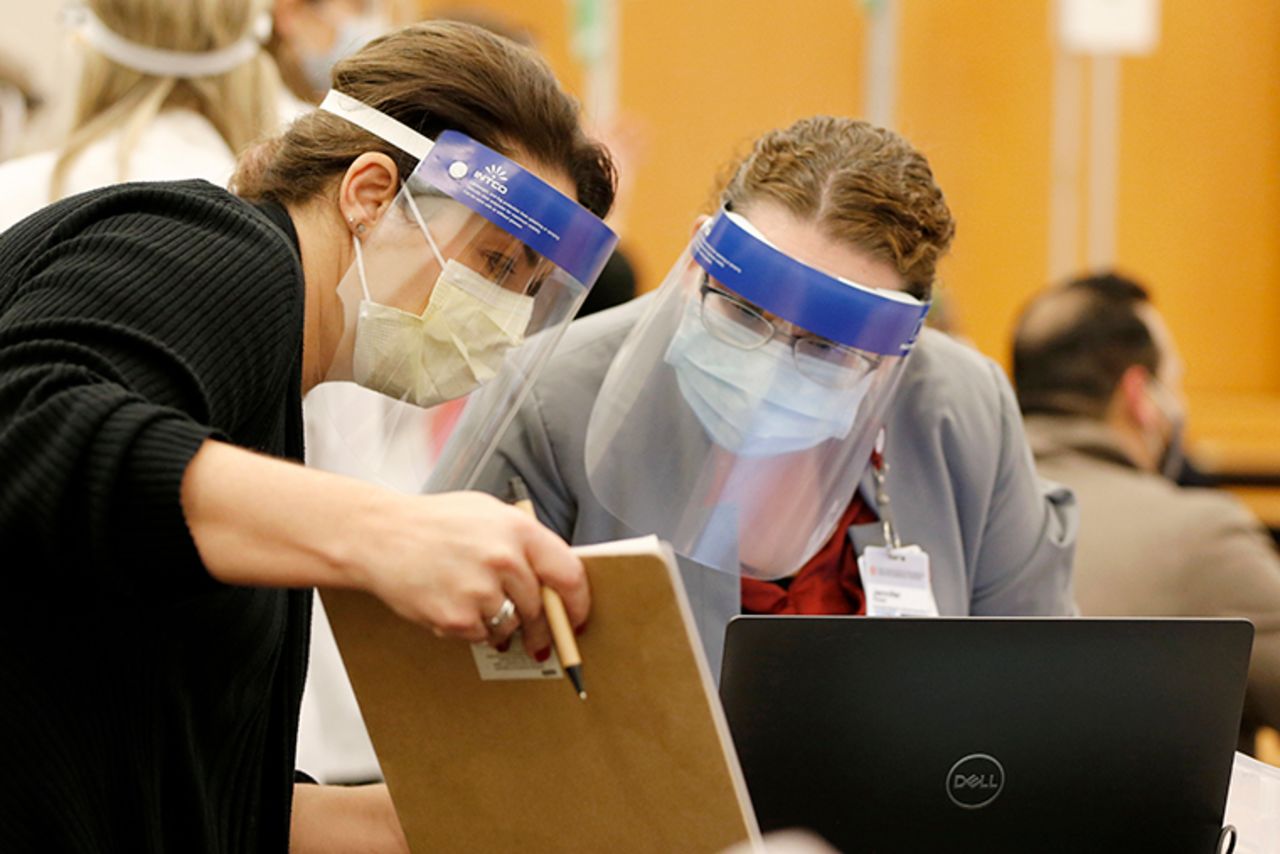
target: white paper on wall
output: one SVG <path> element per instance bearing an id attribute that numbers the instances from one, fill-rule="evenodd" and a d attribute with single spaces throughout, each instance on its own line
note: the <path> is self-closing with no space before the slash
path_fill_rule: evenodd
<path id="1" fill-rule="evenodd" d="M 1160 0 L 1058 0 L 1059 30 L 1063 45 L 1068 52 L 1094 54 L 1148 54 L 1155 50 L 1159 37 Z"/>

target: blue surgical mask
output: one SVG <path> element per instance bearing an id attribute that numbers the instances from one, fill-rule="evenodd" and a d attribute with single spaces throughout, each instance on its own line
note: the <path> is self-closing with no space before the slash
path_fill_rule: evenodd
<path id="1" fill-rule="evenodd" d="M 683 397 L 715 444 L 731 452 L 748 457 L 773 456 L 807 449 L 827 440 L 848 436 L 872 378 L 870 374 L 848 388 L 833 388 L 814 382 L 796 370 L 790 346 L 776 339 L 754 350 L 745 350 L 719 340 L 707 332 L 700 319 L 697 300 L 691 300 L 663 360 L 673 368 Z"/>
<path id="2" fill-rule="evenodd" d="M 340 60 L 357 51 L 370 41 L 387 32 L 389 26 L 382 18 L 372 15 L 356 15 L 347 19 L 341 24 L 329 49 L 321 53 L 300 55 L 299 60 L 303 73 L 308 83 L 315 91 L 322 92 L 330 88 L 332 67 Z"/>

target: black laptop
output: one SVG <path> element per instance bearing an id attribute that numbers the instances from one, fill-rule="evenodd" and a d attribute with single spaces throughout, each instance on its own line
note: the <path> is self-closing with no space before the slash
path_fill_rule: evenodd
<path id="1" fill-rule="evenodd" d="M 762 830 L 807 827 L 847 852 L 1213 852 L 1217 850 L 1240 717 L 1254 627 L 1245 620 L 1124 620 L 1034 618 L 896 619 L 743 616 L 728 626 L 721 682 L 724 707 Z"/>

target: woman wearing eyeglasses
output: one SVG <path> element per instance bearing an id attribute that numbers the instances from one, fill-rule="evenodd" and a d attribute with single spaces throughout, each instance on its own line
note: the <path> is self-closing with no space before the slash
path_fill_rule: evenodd
<path id="1" fill-rule="evenodd" d="M 939 260 L 955 233 L 952 217 L 925 159 L 898 135 L 862 122 L 819 116 L 767 134 L 757 142 L 722 192 L 720 211 L 698 223 L 693 240 L 656 294 L 573 325 L 489 464 L 480 486 L 499 493 L 514 473 L 527 482 L 542 520 L 576 544 L 656 532 L 674 546 L 710 662 L 718 668 L 725 622 L 735 614 L 1064 614 L 1072 611 L 1069 579 L 1077 513 L 1070 492 L 1041 485 L 1034 473 L 1013 394 L 997 365 L 940 334 L 921 329 Z"/>

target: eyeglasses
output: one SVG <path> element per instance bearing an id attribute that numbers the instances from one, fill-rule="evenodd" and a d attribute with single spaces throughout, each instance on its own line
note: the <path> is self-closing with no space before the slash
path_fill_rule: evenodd
<path id="1" fill-rule="evenodd" d="M 881 360 L 877 357 L 821 337 L 809 335 L 791 335 L 780 328 L 751 303 L 714 287 L 705 279 L 700 288 L 701 309 L 700 315 L 704 328 L 716 339 L 742 350 L 759 349 L 778 336 L 790 340 L 794 363 L 798 371 L 808 379 L 830 388 L 846 388 L 856 383 L 876 368 Z"/>

